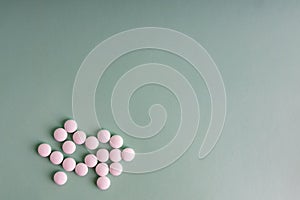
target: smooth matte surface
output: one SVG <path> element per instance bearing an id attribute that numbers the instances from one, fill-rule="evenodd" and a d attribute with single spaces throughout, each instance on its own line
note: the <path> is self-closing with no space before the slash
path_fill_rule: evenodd
<path id="1" fill-rule="evenodd" d="M 118 135 L 115 135 L 111 137 L 109 142 L 111 147 L 114 148 L 118 148 L 122 147 L 123 143 L 123 139 L 122 137 Z"/>
<path id="2" fill-rule="evenodd" d="M 99 145 L 99 141 L 98 141 L 97 137 L 93 136 L 88 136 L 90 137 L 87 137 L 85 141 L 85 145 L 87 149 L 93 150 L 97 149 Z"/>
<path id="3" fill-rule="evenodd" d="M 76 131 L 73 135 L 72 137 L 74 142 L 79 145 L 83 144 L 85 142 L 86 138 L 86 133 L 82 131 Z"/>
<path id="4" fill-rule="evenodd" d="M 78 127 L 77 122 L 74 120 L 67 120 L 64 124 L 64 128 L 68 133 L 72 133 L 76 131 Z"/>
<path id="5" fill-rule="evenodd" d="M 65 154 L 73 154 L 75 152 L 76 148 L 76 144 L 72 141 L 65 141 L 62 146 L 62 148 Z"/>
<path id="6" fill-rule="evenodd" d="M 112 149 L 109 154 L 109 157 L 112 162 L 118 162 L 122 159 L 121 154 L 121 150 L 119 149 Z"/>
<path id="7" fill-rule="evenodd" d="M 48 157 L 50 155 L 51 151 L 51 146 L 48 144 L 44 143 L 39 145 L 37 150 L 40 156 L 43 157 Z"/>
<path id="8" fill-rule="evenodd" d="M 58 185 L 64 185 L 67 181 L 68 178 L 67 177 L 66 173 L 62 171 L 57 172 L 55 173 L 53 178 L 54 182 Z"/>
<path id="9" fill-rule="evenodd" d="M 46 200 L 63 199 L 99 199 L 114 200 L 137 199 L 151 200 L 155 199 L 254 200 L 295 200 L 300 199 L 300 95 L 299 91 L 300 57 L 300 2 L 296 0 L 243 0 L 221 1 L 217 0 L 161 1 L 147 1 L 135 0 L 121 1 L 82 1 L 76 0 L 58 1 L 30 0 L 24 1 L 0 0 L 0 125 L 1 129 L 0 152 L 1 171 L 0 176 L 0 199 Z M 202 80 L 191 67 L 177 57 L 163 52 L 147 50 L 130 54 L 112 64 L 99 84 L 96 93 L 96 109 L 98 117 L 104 127 L 124 137 L 124 145 L 134 148 L 138 152 L 145 152 L 159 148 L 172 139 L 179 125 L 180 115 L 179 105 L 172 93 L 162 87 L 154 85 L 148 85 L 138 90 L 130 102 L 131 116 L 138 124 L 145 125 L 149 122 L 148 111 L 149 106 L 156 103 L 162 103 L 168 112 L 168 120 L 165 127 L 160 134 L 146 141 L 127 136 L 118 129 L 112 118 L 110 106 L 110 95 L 115 83 L 123 74 L 134 66 L 148 62 L 169 64 L 187 77 L 197 92 L 201 110 L 201 122 L 198 134 L 190 149 L 175 163 L 169 167 L 153 173 L 137 175 L 124 173 L 118 177 L 109 176 L 112 186 L 105 192 L 99 191 L 96 185 L 97 175 L 91 171 L 84 177 L 79 177 L 73 173 L 68 173 L 68 182 L 60 188 L 52 180 L 54 173 L 63 168 L 51 164 L 48 159 L 41 158 L 37 152 L 38 144 L 45 142 L 50 144 L 54 150 L 61 150 L 61 146 L 52 138 L 55 128 L 62 127 L 65 120 L 72 118 L 72 88 L 77 71 L 87 54 L 99 43 L 113 34 L 133 28 L 146 26 L 156 26 L 170 28 L 180 31 L 192 37 L 205 47 L 219 67 L 226 87 L 228 109 L 225 127 L 220 140 L 211 154 L 202 161 L 197 158 L 199 149 L 209 118 L 209 100 L 207 90 Z M 82 162 L 87 152 L 82 148 L 78 148 L 75 161 Z M 100 127 L 96 127 L 94 132 L 87 135 L 95 135 Z"/>
<path id="10" fill-rule="evenodd" d="M 92 168 L 96 166 L 98 162 L 97 157 L 93 154 L 88 154 L 87 156 L 86 154 L 84 161 L 86 165 L 90 168 Z"/>
<path id="11" fill-rule="evenodd" d="M 61 128 L 59 128 L 55 130 L 53 134 L 55 140 L 59 142 L 62 142 L 67 139 L 68 134 L 65 129 Z"/>
<path id="12" fill-rule="evenodd" d="M 109 157 L 109 151 L 106 149 L 100 148 L 102 149 L 97 150 L 96 154 L 97 158 L 100 162 L 104 162 L 108 161 Z"/>
<path id="13" fill-rule="evenodd" d="M 97 134 L 97 136 L 98 140 L 102 143 L 107 143 L 110 139 L 111 135 L 109 131 L 107 130 L 100 130 Z"/>
<path id="14" fill-rule="evenodd" d="M 78 163 L 75 168 L 75 171 L 78 176 L 85 176 L 88 172 L 88 168 L 86 164 L 82 163 Z"/>
<path id="15" fill-rule="evenodd" d="M 98 175 L 104 177 L 102 176 L 106 176 L 109 172 L 109 168 L 107 164 L 105 163 L 100 163 L 96 166 L 95 170 L 97 174 Z"/>
<path id="16" fill-rule="evenodd" d="M 62 163 L 62 167 L 63 167 L 65 171 L 72 171 L 74 170 L 76 166 L 76 162 L 73 158 L 69 157 L 69 158 L 64 159 Z"/>

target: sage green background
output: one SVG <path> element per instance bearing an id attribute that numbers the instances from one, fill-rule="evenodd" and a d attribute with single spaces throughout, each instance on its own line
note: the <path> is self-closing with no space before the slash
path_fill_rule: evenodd
<path id="1" fill-rule="evenodd" d="M 151 200 L 155 199 L 256 200 L 295 200 L 300 198 L 300 134 L 299 129 L 300 95 L 299 91 L 300 81 L 300 2 L 279 0 L 225 1 L 218 0 L 206 1 L 140 1 L 58 1 L 30 0 L 24 1 L 0 0 L 0 125 L 1 129 L 0 152 L 0 199 L 110 199 L 114 200 L 135 199 Z M 133 66 L 145 62 L 153 61 L 172 65 L 189 79 L 198 96 L 203 117 L 198 135 L 191 147 L 179 160 L 169 167 L 156 172 L 145 174 L 124 174 L 119 177 L 111 177 L 112 185 L 108 191 L 99 191 L 95 185 L 96 175 L 91 171 L 87 177 L 79 177 L 72 173 L 68 173 L 69 180 L 65 186 L 59 187 L 52 182 L 53 173 L 62 168 L 53 165 L 46 159 L 39 157 L 36 152 L 37 145 L 41 142 L 49 142 L 54 148 L 59 149 L 59 145 L 51 138 L 53 129 L 62 125 L 63 120 L 72 117 L 72 88 L 76 73 L 85 56 L 100 42 L 112 35 L 128 29 L 146 26 L 154 26 L 174 29 L 189 35 L 205 47 L 217 64 L 223 77 L 227 92 L 228 108 L 226 122 L 222 136 L 212 153 L 202 161 L 197 158 L 199 149 L 209 117 L 209 102 L 207 90 L 199 76 L 176 56 L 158 51 L 141 51 L 122 57 L 111 66 L 99 84 L 96 96 L 97 113 L 102 124 L 125 137 L 125 143 L 133 147 L 139 152 L 153 150 L 162 146 L 174 136 L 180 117 L 179 105 L 172 93 L 162 87 L 150 85 L 137 91 L 130 103 L 133 118 L 140 124 L 148 124 L 147 108 L 154 103 L 163 103 L 168 111 L 168 122 L 160 135 L 148 140 L 139 140 L 131 138 L 120 131 L 112 119 L 109 101 L 112 87 L 121 75 Z M 85 152 L 83 148 L 79 148 L 79 153 L 75 155 L 78 161 Z"/>

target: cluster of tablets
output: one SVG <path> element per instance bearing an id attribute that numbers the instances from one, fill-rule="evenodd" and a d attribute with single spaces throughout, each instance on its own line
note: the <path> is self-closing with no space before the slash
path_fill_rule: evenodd
<path id="1" fill-rule="evenodd" d="M 50 161 L 55 165 L 59 165 L 62 164 L 63 169 L 68 172 L 74 171 L 79 176 L 85 176 L 88 172 L 88 168 L 94 168 L 98 176 L 97 183 L 98 189 L 105 190 L 110 187 L 110 180 L 107 176 L 109 173 L 114 176 L 118 176 L 123 172 L 123 168 L 120 162 L 122 160 L 128 162 L 133 160 L 135 156 L 135 151 L 131 148 L 125 148 L 121 150 L 123 143 L 123 138 L 118 135 L 113 135 L 107 130 L 100 130 L 97 134 L 97 136 L 91 136 L 87 137 L 85 132 L 78 130 L 76 121 L 72 120 L 67 120 L 64 124 L 64 128 L 59 128 L 54 131 L 54 139 L 59 142 L 63 142 L 62 149 L 65 154 L 70 155 L 74 153 L 76 149 L 76 145 L 85 145 L 86 148 L 90 150 L 97 150 L 95 154 L 91 153 L 85 156 L 84 162 L 76 163 L 75 159 L 71 157 L 64 158 L 63 152 L 57 151 L 52 151 L 51 145 L 44 143 L 39 145 L 38 150 L 39 155 L 43 157 L 49 157 Z M 67 174 L 63 171 L 59 171 L 54 174 L 53 180 L 57 185 L 64 185 L 67 181 Z M 109 143 L 111 149 L 110 151 L 104 148 L 98 148 L 100 143 L 104 144 Z M 67 140 L 68 136 L 68 132 L 72 134 L 72 140 Z"/>

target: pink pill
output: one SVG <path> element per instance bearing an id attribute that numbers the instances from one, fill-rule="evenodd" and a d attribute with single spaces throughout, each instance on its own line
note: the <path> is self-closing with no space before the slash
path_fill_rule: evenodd
<path id="1" fill-rule="evenodd" d="M 86 139 L 85 144 L 85 145 L 88 149 L 93 150 L 97 148 L 99 144 L 99 143 L 98 139 L 94 136 L 90 136 Z"/>
<path id="2" fill-rule="evenodd" d="M 117 149 L 113 149 L 112 151 L 111 149 L 109 156 L 111 161 L 114 162 L 118 162 L 122 159 L 121 156 L 121 150 Z"/>
<path id="3" fill-rule="evenodd" d="M 123 169 L 122 165 L 119 163 L 112 163 L 110 166 L 110 173 L 114 176 L 118 176 L 122 173 Z"/>
<path id="4" fill-rule="evenodd" d="M 95 167 L 97 165 L 98 161 L 96 156 L 92 154 L 88 154 L 87 157 L 86 155 L 84 160 L 86 165 L 91 168 Z"/>
<path id="5" fill-rule="evenodd" d="M 114 148 L 118 148 L 122 147 L 123 143 L 123 139 L 122 137 L 118 135 L 115 135 L 111 137 L 110 142 L 110 146 Z"/>
<path id="6" fill-rule="evenodd" d="M 101 143 L 107 143 L 110 139 L 111 135 L 109 131 L 107 130 L 100 130 L 97 135 L 98 139 Z"/>
<path id="7" fill-rule="evenodd" d="M 58 151 L 53 151 L 55 152 L 52 152 L 50 156 L 50 160 L 54 165 L 58 165 L 61 164 L 62 160 L 63 162 L 63 155 L 62 153 Z"/>
<path id="8" fill-rule="evenodd" d="M 38 152 L 41 157 L 46 157 L 50 155 L 51 151 L 51 146 L 49 144 L 43 143 L 44 144 L 40 144 L 38 148 Z"/>
<path id="9" fill-rule="evenodd" d="M 75 143 L 80 145 L 84 143 L 86 139 L 86 136 L 85 132 L 81 131 L 76 131 L 73 135 L 73 140 Z"/>
<path id="10" fill-rule="evenodd" d="M 72 133 L 76 131 L 78 126 L 77 125 L 76 121 L 74 120 L 67 120 L 64 124 L 64 128 L 68 133 Z"/>
<path id="11" fill-rule="evenodd" d="M 86 164 L 82 163 L 78 163 L 75 168 L 75 171 L 78 176 L 85 176 L 88 172 L 88 168 Z"/>
<path id="12" fill-rule="evenodd" d="M 97 180 L 97 185 L 100 190 L 107 190 L 110 186 L 111 183 L 109 178 L 105 176 L 103 177 L 99 177 Z"/>
<path id="13" fill-rule="evenodd" d="M 67 171 L 72 171 L 74 170 L 76 165 L 76 161 L 72 158 L 68 158 L 64 159 L 64 160 L 62 164 L 63 168 Z"/>
<path id="14" fill-rule="evenodd" d="M 53 178 L 54 182 L 58 185 L 64 185 L 67 181 L 67 176 L 65 172 L 60 171 L 55 173 Z"/>
<path id="15" fill-rule="evenodd" d="M 128 162 L 133 160 L 135 156 L 135 151 L 131 148 L 125 148 L 122 152 L 122 158 L 123 160 Z"/>
<path id="16" fill-rule="evenodd" d="M 62 146 L 63 151 L 67 154 L 71 154 L 75 152 L 76 148 L 76 146 L 74 142 L 70 141 L 65 141 Z"/>
<path id="17" fill-rule="evenodd" d="M 57 128 L 54 132 L 54 137 L 56 141 L 61 142 L 67 139 L 67 135 L 68 135 L 65 129 L 61 128 Z"/>
<path id="18" fill-rule="evenodd" d="M 95 172 L 96 170 L 96 172 L 99 176 L 103 176 L 102 177 L 107 175 L 109 171 L 109 168 L 107 164 L 105 163 L 99 163 L 96 167 Z"/>
<path id="19" fill-rule="evenodd" d="M 107 149 L 99 149 L 96 154 L 97 155 L 97 159 L 101 162 L 106 162 L 109 158 L 109 153 Z"/>

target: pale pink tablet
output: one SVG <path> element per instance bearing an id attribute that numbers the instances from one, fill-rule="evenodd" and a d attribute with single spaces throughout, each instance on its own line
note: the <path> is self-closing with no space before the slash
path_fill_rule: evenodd
<path id="1" fill-rule="evenodd" d="M 122 147 L 123 143 L 123 139 L 122 137 L 118 135 L 115 135 L 111 137 L 110 140 L 110 146 L 114 148 L 118 148 Z"/>
<path id="2" fill-rule="evenodd" d="M 119 149 L 114 149 L 110 151 L 109 156 L 109 157 L 112 162 L 118 162 L 122 159 L 121 154 L 121 150 Z"/>
<path id="3" fill-rule="evenodd" d="M 98 161 L 96 156 L 92 154 L 88 154 L 87 157 L 86 155 L 84 160 L 86 165 L 91 168 L 95 167 L 97 165 Z"/>
<path id="4" fill-rule="evenodd" d="M 97 185 L 100 190 L 107 190 L 110 186 L 111 183 L 109 178 L 105 176 L 103 177 L 99 177 L 97 180 Z"/>
<path id="5" fill-rule="evenodd" d="M 93 150 L 97 148 L 99 144 L 99 143 L 98 139 L 94 136 L 90 136 L 86 139 L 85 144 L 85 145 L 88 149 Z"/>
<path id="6" fill-rule="evenodd" d="M 97 135 L 98 139 L 101 143 L 107 143 L 110 139 L 111 135 L 109 131 L 107 130 L 100 130 Z"/>
<path id="7" fill-rule="evenodd" d="M 67 154 L 73 154 L 75 152 L 76 148 L 76 146 L 74 142 L 70 141 L 65 141 L 62 146 L 63 151 Z"/>
<path id="8" fill-rule="evenodd" d="M 78 176 L 85 176 L 88 172 L 88 168 L 86 164 L 82 163 L 78 163 L 75 168 L 75 171 Z"/>
<path id="9" fill-rule="evenodd" d="M 76 165 L 76 161 L 72 158 L 68 158 L 64 159 L 64 160 L 62 164 L 63 168 L 67 171 L 72 171 L 74 170 Z"/>
<path id="10" fill-rule="evenodd" d="M 123 169 L 122 165 L 119 163 L 111 163 L 110 166 L 110 174 L 112 174 L 114 176 L 118 176 L 122 173 Z"/>
<path id="11" fill-rule="evenodd" d="M 86 136 L 85 132 L 81 131 L 76 131 L 73 135 L 73 140 L 75 143 L 80 145 L 84 143 L 86 139 Z"/>
<path id="12" fill-rule="evenodd" d="M 67 176 L 65 172 L 60 171 L 55 173 L 53 178 L 54 182 L 58 185 L 64 185 L 67 181 Z"/>
<path id="13" fill-rule="evenodd" d="M 54 132 L 54 137 L 56 141 L 61 142 L 67 139 L 68 134 L 67 133 L 65 129 L 61 128 L 57 128 Z"/>
<path id="14" fill-rule="evenodd" d="M 101 162 L 106 162 L 109 158 L 109 153 L 107 149 L 99 149 L 96 154 L 97 155 L 97 159 Z"/>
<path id="15" fill-rule="evenodd" d="M 95 172 L 96 170 L 96 173 L 100 176 L 105 176 L 107 175 L 109 171 L 109 167 L 108 166 L 106 163 L 99 163 L 96 167 Z"/>
<path id="16" fill-rule="evenodd" d="M 67 120 L 64 124 L 64 128 L 68 133 L 72 133 L 76 131 L 78 126 L 77 127 L 77 122 L 74 120 Z"/>
<path id="17" fill-rule="evenodd" d="M 63 161 L 63 154 L 59 151 L 53 151 L 50 156 L 50 160 L 54 165 L 58 165 L 62 163 L 61 162 Z"/>
<path id="18" fill-rule="evenodd" d="M 49 144 L 43 143 L 44 144 L 40 144 L 38 148 L 38 152 L 41 157 L 46 157 L 50 155 L 51 151 L 51 146 Z"/>
<path id="19" fill-rule="evenodd" d="M 135 151 L 131 148 L 125 148 L 122 152 L 122 158 L 123 160 L 128 162 L 133 160 L 135 156 Z"/>

